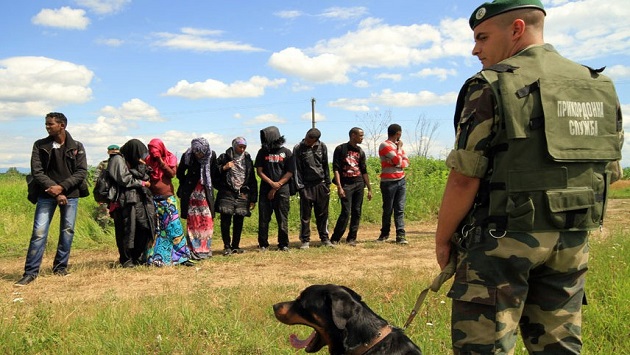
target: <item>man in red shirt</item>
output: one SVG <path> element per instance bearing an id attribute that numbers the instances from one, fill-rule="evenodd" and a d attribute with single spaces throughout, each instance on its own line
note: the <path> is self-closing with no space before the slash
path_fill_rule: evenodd
<path id="1" fill-rule="evenodd" d="M 405 236 L 404 215 L 404 210 L 406 199 L 406 182 L 404 168 L 409 167 L 409 161 L 403 148 L 403 143 L 400 139 L 402 132 L 401 126 L 397 124 L 391 124 L 388 128 L 388 139 L 379 145 L 379 155 L 381 163 L 380 186 L 382 194 L 383 203 L 382 226 L 380 235 L 377 241 L 382 242 L 388 239 L 390 231 L 392 212 L 394 215 L 394 220 L 396 231 L 396 243 L 401 244 L 408 244 Z"/>

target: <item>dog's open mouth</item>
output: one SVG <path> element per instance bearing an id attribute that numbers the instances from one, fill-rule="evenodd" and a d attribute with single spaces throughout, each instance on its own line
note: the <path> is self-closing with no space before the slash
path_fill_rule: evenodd
<path id="1" fill-rule="evenodd" d="M 291 334 L 289 337 L 289 340 L 292 346 L 296 349 L 303 349 L 307 352 L 310 353 L 319 351 L 325 344 L 323 343 L 321 338 L 316 331 L 312 331 L 312 333 L 306 338 L 302 340 L 295 334 Z"/>

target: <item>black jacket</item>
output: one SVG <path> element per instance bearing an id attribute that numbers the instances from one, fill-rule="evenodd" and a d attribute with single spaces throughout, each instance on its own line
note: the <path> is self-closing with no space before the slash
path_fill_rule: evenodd
<path id="1" fill-rule="evenodd" d="M 295 179 L 298 189 L 315 186 L 323 183 L 329 187 L 331 183 L 331 179 L 329 167 L 327 146 L 323 142 L 319 141 L 311 147 L 307 146 L 304 141 L 294 146 L 293 154 L 295 161 L 295 170 L 293 178 Z"/>
<path id="2" fill-rule="evenodd" d="M 252 159 L 249 153 L 245 152 L 245 179 L 243 185 L 238 192 L 234 187 L 228 177 L 228 171 L 223 170 L 224 165 L 233 160 L 234 152 L 233 148 L 228 148 L 226 152 L 220 155 L 217 160 L 217 171 L 216 178 L 213 182 L 213 186 L 219 191 L 216 198 L 216 209 L 218 213 L 235 215 L 249 216 L 251 213 L 249 209 L 249 204 L 257 202 L 258 194 L 257 181 Z"/>
<path id="3" fill-rule="evenodd" d="M 85 197 L 89 195 L 87 183 L 87 160 L 85 150 L 81 142 L 74 140 L 68 131 L 66 131 L 66 139 L 64 145 L 64 155 L 65 171 L 56 171 L 57 175 L 66 176 L 62 181 L 55 181 L 49 177 L 50 170 L 50 158 L 53 147 L 54 138 L 49 136 L 45 138 L 38 140 L 33 145 L 31 157 L 31 173 L 33 180 L 31 184 L 34 188 L 29 187 L 29 201 L 35 203 L 38 196 L 48 196 L 45 190 L 50 187 L 58 184 L 64 188 L 64 194 L 69 198 Z"/>

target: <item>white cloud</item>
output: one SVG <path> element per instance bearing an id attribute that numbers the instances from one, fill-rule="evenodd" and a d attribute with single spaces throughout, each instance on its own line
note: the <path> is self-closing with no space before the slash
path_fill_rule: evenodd
<path id="1" fill-rule="evenodd" d="M 85 10 L 79 9 L 75 9 L 65 6 L 58 9 L 43 9 L 31 19 L 32 23 L 37 25 L 60 28 L 67 29 L 75 29 L 82 30 L 86 29 L 90 22 L 90 19 L 85 16 Z"/>
<path id="2" fill-rule="evenodd" d="M 447 21 L 440 27 L 423 24 L 415 24 L 407 26 L 399 25 L 390 25 L 383 23 L 381 19 L 369 18 L 360 22 L 357 30 L 346 34 L 340 37 L 318 42 L 313 49 L 313 53 L 329 53 L 337 55 L 353 66 L 362 67 L 404 67 L 414 64 L 425 63 L 442 57 L 446 54 L 466 56 L 470 55 L 468 51 L 462 51 L 460 46 L 462 40 L 457 38 L 456 47 L 460 48 L 455 52 L 448 48 L 452 45 L 453 37 L 455 33 L 451 27 L 457 25 L 457 21 Z"/>
<path id="3" fill-rule="evenodd" d="M 457 75 L 457 71 L 455 69 L 435 68 L 425 68 L 420 71 L 413 75 L 423 78 L 436 76 L 440 81 L 445 81 L 449 75 L 453 76 Z"/>
<path id="4" fill-rule="evenodd" d="M 343 109 L 349 111 L 362 112 L 366 112 L 370 111 L 370 100 L 362 98 L 363 99 L 352 99 L 342 98 L 328 103 L 328 106 Z"/>
<path id="5" fill-rule="evenodd" d="M 385 79 L 397 82 L 402 80 L 402 75 L 400 74 L 396 74 L 382 73 L 382 74 L 375 75 L 377 79 Z"/>
<path id="6" fill-rule="evenodd" d="M 457 93 L 453 92 L 447 93 L 443 95 L 439 95 L 428 91 L 421 91 L 416 93 L 404 92 L 394 92 L 390 89 L 386 89 L 379 93 L 374 93 L 368 98 L 353 98 L 355 99 L 342 98 L 328 103 L 329 106 L 351 111 L 360 112 L 367 112 L 380 106 L 395 107 L 417 107 L 455 104 L 457 97 Z"/>
<path id="7" fill-rule="evenodd" d="M 323 54 L 313 57 L 308 56 L 298 48 L 291 47 L 283 50 L 272 55 L 269 60 L 269 65 L 277 70 L 287 74 L 296 76 L 308 81 L 318 83 L 333 83 L 338 84 L 347 83 L 349 80 L 346 74 L 350 68 L 348 64 L 339 57 L 332 54 Z"/>
<path id="8" fill-rule="evenodd" d="M 215 151 L 219 155 L 222 151 L 222 147 L 229 146 L 231 141 L 232 140 L 214 132 L 196 132 L 169 130 L 162 134 L 158 137 L 163 140 L 171 152 L 177 155 L 178 162 L 181 156 L 190 146 L 192 139 L 200 137 L 206 138 L 210 143 L 211 149 Z M 152 137 L 147 139 L 147 143 Z"/>
<path id="9" fill-rule="evenodd" d="M 620 65 L 613 65 L 615 66 L 608 67 L 604 72 L 606 75 L 616 80 L 630 78 L 630 66 Z"/>
<path id="10" fill-rule="evenodd" d="M 465 19 L 447 19 L 442 21 L 439 27 L 416 24 L 407 26 L 384 24 L 381 19 L 369 18 L 361 21 L 356 31 L 349 32 L 340 37 L 320 41 L 311 48 L 302 49 L 291 47 L 272 54 L 268 63 L 275 69 L 311 82 L 343 84 L 350 81 L 349 75 L 361 68 L 404 67 L 425 63 L 449 56 L 469 58 L 472 45 L 472 38 Z"/>
<path id="11" fill-rule="evenodd" d="M 621 105 L 622 115 L 624 117 L 630 117 L 630 104 L 623 104 Z M 624 129 L 625 135 L 629 140 L 630 138 L 630 120 L 626 119 L 624 119 Z"/>
<path id="12" fill-rule="evenodd" d="M 95 13 L 103 15 L 116 13 L 121 11 L 126 5 L 131 3 L 131 0 L 74 0 L 78 5 L 85 7 Z"/>
<path id="13" fill-rule="evenodd" d="M 222 35 L 223 31 L 192 28 L 182 28 L 180 33 L 172 33 L 162 32 L 153 34 L 159 39 L 154 42 L 155 45 L 168 48 L 190 50 L 202 52 L 217 52 L 232 51 L 253 52 L 262 51 L 264 50 L 250 45 L 232 41 L 221 41 L 211 38 Z"/>
<path id="14" fill-rule="evenodd" d="M 570 1 L 571 0 L 542 0 L 543 5 L 546 9 L 547 8 L 550 6 L 556 6 L 564 4 Z"/>
<path id="15" fill-rule="evenodd" d="M 40 116 L 44 113 L 51 111 L 60 106 L 73 103 L 84 103 L 92 98 L 92 90 L 89 86 L 95 74 L 84 66 L 44 57 L 11 57 L 0 61 L 0 117 L 8 119 L 20 116 Z"/>
<path id="16" fill-rule="evenodd" d="M 244 123 L 247 125 L 254 125 L 272 123 L 276 123 L 280 124 L 288 122 L 287 121 L 287 120 L 275 114 L 265 114 L 257 116 L 252 119 Z"/>
<path id="17" fill-rule="evenodd" d="M 135 98 L 123 103 L 120 107 L 106 106 L 100 110 L 102 114 L 112 119 L 117 120 L 117 124 L 123 123 L 127 121 L 143 121 L 160 122 L 166 120 L 161 117 L 159 112 L 156 108 L 137 98 Z"/>
<path id="18" fill-rule="evenodd" d="M 301 115 L 301 119 L 307 121 L 312 122 L 313 118 L 313 113 L 311 112 L 307 112 Z M 326 116 L 320 113 L 316 112 L 315 113 L 315 122 L 321 122 L 327 120 Z"/>
<path id="19" fill-rule="evenodd" d="M 298 92 L 309 91 L 313 90 L 313 88 L 312 86 L 301 83 L 293 83 L 291 87 L 291 90 L 294 92 Z"/>
<path id="20" fill-rule="evenodd" d="M 365 80 L 357 80 L 353 85 L 358 88 L 366 88 L 370 86 L 368 82 Z"/>
<path id="21" fill-rule="evenodd" d="M 438 95 L 432 92 L 426 91 L 421 91 L 416 93 L 404 92 L 394 92 L 389 89 L 385 89 L 379 94 L 373 94 L 371 98 L 372 101 L 377 104 L 393 107 L 413 107 L 455 104 L 457 97 L 457 93 L 453 92 L 442 95 Z"/>
<path id="22" fill-rule="evenodd" d="M 107 39 L 100 39 L 96 40 L 96 43 L 111 47 L 118 47 L 124 44 L 124 41 L 119 39 L 114 38 L 111 38 Z"/>
<path id="23" fill-rule="evenodd" d="M 363 17 L 368 14 L 368 9 L 365 7 L 331 7 L 324 10 L 319 16 L 331 19 L 338 19 L 342 20 L 355 19 Z"/>
<path id="24" fill-rule="evenodd" d="M 113 144 L 121 145 L 132 138 L 138 138 L 146 144 L 154 137 L 133 132 L 143 132 L 138 129 L 142 122 L 161 122 L 166 120 L 161 116 L 158 110 L 149 104 L 139 99 L 135 98 L 123 103 L 118 107 L 110 106 L 106 106 L 101 109 L 98 116 L 94 121 L 75 124 L 69 123 L 69 130 L 74 137 L 82 142 L 88 152 L 88 164 L 95 165 L 102 159 L 106 158 L 105 150 L 108 145 Z M 172 144 L 175 142 L 181 144 L 188 136 L 178 140 L 169 131 L 159 136 L 164 141 L 169 149 L 173 149 Z M 191 138 L 188 138 L 187 144 L 189 144 Z"/>
<path id="25" fill-rule="evenodd" d="M 300 17 L 304 15 L 304 13 L 298 10 L 286 10 L 282 11 L 279 11 L 274 13 L 275 16 L 286 19 L 292 19 Z"/>
<path id="26" fill-rule="evenodd" d="M 177 96 L 191 99 L 208 98 L 226 98 L 249 97 L 258 97 L 263 96 L 267 87 L 275 88 L 284 84 L 287 79 L 269 79 L 265 77 L 257 76 L 253 76 L 247 81 L 237 81 L 231 84 L 227 84 L 213 79 L 209 79 L 203 82 L 195 82 L 191 83 L 186 80 L 179 81 L 175 86 L 168 89 L 165 96 Z"/>
<path id="27" fill-rule="evenodd" d="M 560 53 L 574 60 L 583 60 L 618 54 L 623 55 L 630 55 L 630 24 L 627 20 L 630 15 L 630 8 L 627 1 L 614 1 L 585 0 L 565 3 L 564 2 L 559 6 L 547 8 L 547 18 L 545 24 L 545 41 L 556 45 Z"/>

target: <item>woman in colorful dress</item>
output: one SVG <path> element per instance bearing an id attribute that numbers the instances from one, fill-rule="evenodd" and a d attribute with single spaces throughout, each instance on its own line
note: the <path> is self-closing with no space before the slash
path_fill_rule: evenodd
<path id="1" fill-rule="evenodd" d="M 167 150 L 162 140 L 155 138 L 149 142 L 148 147 L 149 154 L 146 163 L 150 170 L 150 188 L 153 195 L 153 201 L 156 209 L 157 219 L 156 242 L 147 250 L 148 263 L 155 266 L 178 265 L 193 266 L 194 264 L 190 261 L 191 255 L 180 219 L 177 207 L 177 200 L 174 195 L 174 187 L 171 179 L 176 176 L 177 157 Z"/>
<path id="2" fill-rule="evenodd" d="M 211 247 L 214 224 L 214 201 L 212 181 L 212 175 L 216 173 L 216 154 L 212 151 L 208 142 L 205 138 L 196 138 L 191 141 L 191 147 L 185 151 L 181 158 L 176 174 L 180 182 L 177 195 L 180 199 L 181 211 L 181 218 L 187 219 L 187 232 L 194 258 L 203 259 L 211 257 L 212 253 Z"/>
<path id="3" fill-rule="evenodd" d="M 249 217 L 257 201 L 258 190 L 252 158 L 246 151 L 247 143 L 246 138 L 238 137 L 232 141 L 232 146 L 217 158 L 217 168 L 218 174 L 215 183 L 215 187 L 218 191 L 216 199 L 216 211 L 221 214 L 220 222 L 221 234 L 224 246 L 223 255 L 227 256 L 236 253 L 244 252 L 240 247 L 240 241 L 245 217 Z M 233 233 L 231 239 L 230 232 L 233 222 Z"/>

